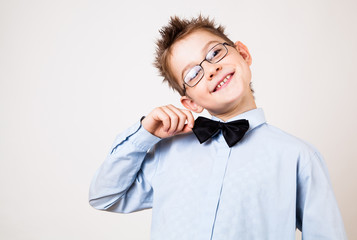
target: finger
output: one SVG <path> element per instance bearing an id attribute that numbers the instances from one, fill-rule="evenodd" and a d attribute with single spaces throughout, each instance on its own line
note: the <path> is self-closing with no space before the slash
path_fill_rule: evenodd
<path id="1" fill-rule="evenodd" d="M 191 111 L 184 109 L 183 108 L 183 113 L 186 114 L 187 119 L 187 123 L 188 127 L 190 127 L 192 129 L 194 125 L 194 117 Z"/>
<path id="2" fill-rule="evenodd" d="M 193 128 L 189 127 L 190 126 L 186 124 L 183 129 L 181 133 L 187 133 L 192 131 L 192 129 Z"/>
<path id="3" fill-rule="evenodd" d="M 162 130 L 167 133 L 170 128 L 171 124 L 170 120 L 170 116 L 161 108 L 163 107 L 159 107 L 155 112 L 153 118 L 156 121 L 161 122 L 162 126 Z"/>
<path id="4" fill-rule="evenodd" d="M 168 105 L 167 107 L 171 110 L 177 114 L 178 118 L 178 122 L 176 130 L 176 132 L 181 132 L 185 125 L 187 118 L 186 114 L 181 110 L 183 109 L 179 109 L 172 105 Z"/>
<path id="5" fill-rule="evenodd" d="M 170 128 L 168 129 L 168 133 L 173 135 L 176 130 L 178 125 L 179 119 L 178 115 L 168 107 L 167 106 L 163 106 L 162 108 L 169 117 L 170 123 Z"/>

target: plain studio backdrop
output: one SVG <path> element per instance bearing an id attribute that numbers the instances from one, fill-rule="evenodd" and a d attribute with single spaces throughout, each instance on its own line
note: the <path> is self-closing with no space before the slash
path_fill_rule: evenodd
<path id="1" fill-rule="evenodd" d="M 269 123 L 311 143 L 323 154 L 328 167 L 334 190 L 344 221 L 349 239 L 357 239 L 356 219 L 357 185 L 356 108 L 357 73 L 356 62 L 357 46 L 357 4 L 355 0 L 251 1 L 246 0 L 224 1 L 191 0 L 175 1 L 86 1 L 82 0 L 42 1 L 2 1 L 0 3 L 0 228 L 0 239 L 54 240 L 59 239 L 149 239 L 151 219 L 151 209 L 131 214 L 115 214 L 94 210 L 88 203 L 88 189 L 92 176 L 105 158 L 116 135 L 150 112 L 154 107 L 171 103 L 181 108 L 178 95 L 163 84 L 152 64 L 158 30 L 174 14 L 184 17 L 196 16 L 200 13 L 214 17 L 216 21 L 226 26 L 227 33 L 232 40 L 239 40 L 248 46 L 252 55 L 252 78 L 257 106 L 263 108 Z"/>

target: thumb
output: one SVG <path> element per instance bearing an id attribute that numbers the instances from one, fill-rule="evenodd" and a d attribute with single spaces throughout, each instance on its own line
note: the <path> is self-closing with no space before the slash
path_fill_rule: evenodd
<path id="1" fill-rule="evenodd" d="M 184 129 L 183 127 L 182 133 L 187 133 L 192 131 L 192 128 L 188 126 L 190 125 L 186 124 L 185 123 Z"/>

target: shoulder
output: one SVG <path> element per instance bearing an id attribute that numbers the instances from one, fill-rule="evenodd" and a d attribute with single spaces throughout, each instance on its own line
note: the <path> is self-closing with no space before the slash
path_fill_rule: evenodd
<path id="1" fill-rule="evenodd" d="M 255 138 L 259 141 L 263 141 L 267 144 L 271 143 L 272 144 L 276 144 L 282 147 L 294 148 L 302 150 L 315 152 L 317 151 L 316 147 L 309 142 L 291 134 L 277 127 L 267 123 L 263 123 L 254 133 L 254 138 Z"/>
<path id="2" fill-rule="evenodd" d="M 297 160 L 298 167 L 300 170 L 311 164 L 313 162 L 323 162 L 323 158 L 320 152 L 314 145 L 309 142 L 291 134 L 277 127 L 267 123 L 262 124 L 254 134 L 254 142 L 258 142 L 262 146 L 268 151 L 276 154 L 281 155 L 292 157 Z"/>
<path id="3" fill-rule="evenodd" d="M 325 168 L 324 165 L 325 165 L 323 156 L 315 146 L 309 142 L 293 135 L 275 126 L 265 123 L 261 127 L 257 133 L 257 138 L 261 137 L 262 142 L 264 138 L 264 143 L 266 148 L 274 148 L 278 151 L 286 156 L 293 156 L 297 161 L 297 166 L 299 173 L 308 166 L 319 165 Z"/>

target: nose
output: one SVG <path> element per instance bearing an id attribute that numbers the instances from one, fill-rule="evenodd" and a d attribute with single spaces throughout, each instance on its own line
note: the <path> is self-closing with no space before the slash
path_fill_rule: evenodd
<path id="1" fill-rule="evenodd" d="M 207 76 L 208 81 L 209 80 L 212 80 L 215 75 L 222 69 L 222 66 L 216 63 L 216 64 L 207 63 L 206 67 L 205 68 Z"/>

